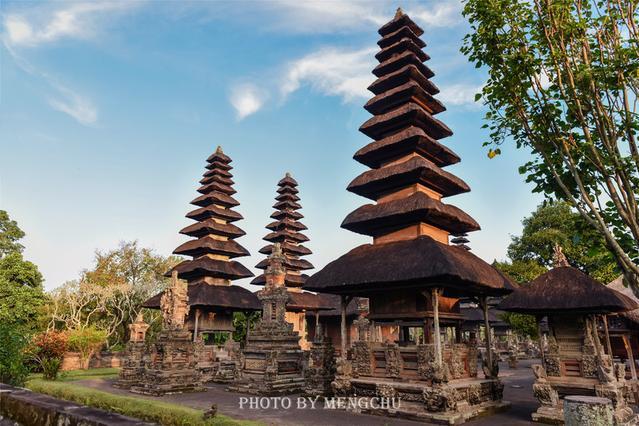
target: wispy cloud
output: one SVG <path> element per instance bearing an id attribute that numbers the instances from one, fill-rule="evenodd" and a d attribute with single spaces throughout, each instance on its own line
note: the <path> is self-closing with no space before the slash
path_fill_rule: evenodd
<path id="1" fill-rule="evenodd" d="M 480 104 L 475 102 L 475 95 L 481 92 L 483 85 L 470 84 L 466 83 L 445 85 L 440 88 L 440 92 L 437 96 L 445 105 L 464 106 L 470 106 L 474 105 L 479 106 Z"/>
<path id="2" fill-rule="evenodd" d="M 462 2 L 459 0 L 446 0 L 444 1 L 439 1 L 431 5 L 426 6 L 422 5 L 412 8 L 406 12 L 418 23 L 430 27 L 446 27 L 458 24 L 462 22 L 463 18 L 461 14 L 462 8 Z"/>
<path id="3" fill-rule="evenodd" d="M 60 88 L 59 86 L 58 90 L 65 95 L 65 98 L 50 98 L 48 101 L 49 105 L 56 110 L 67 114 L 80 123 L 86 125 L 96 124 L 98 116 L 98 112 L 96 108 L 90 100 L 82 96 L 77 94 L 66 88 Z"/>
<path id="4" fill-rule="evenodd" d="M 285 76 L 280 86 L 280 92 L 284 99 L 289 95 L 304 85 L 308 85 L 315 90 L 323 94 L 339 96 L 346 102 L 369 96 L 366 88 L 373 81 L 374 77 L 371 73 L 374 62 L 373 53 L 377 50 L 373 48 L 367 48 L 355 50 L 331 47 L 319 50 L 289 63 L 286 68 Z"/>
<path id="5" fill-rule="evenodd" d="M 56 78 L 32 64 L 23 54 L 26 49 L 34 49 L 64 39 L 87 39 L 96 36 L 103 23 L 114 14 L 138 7 L 143 2 L 105 1 L 80 3 L 60 3 L 35 7 L 22 10 L 18 13 L 8 13 L 3 16 L 2 42 L 18 66 L 27 73 L 43 80 L 48 84 L 51 92 L 45 95 L 49 107 L 68 115 L 83 125 L 92 125 L 98 121 L 98 110 L 92 100 L 63 84 Z"/>
<path id="6" fill-rule="evenodd" d="M 261 109 L 268 97 L 268 93 L 264 90 L 251 83 L 244 83 L 232 87 L 229 98 L 229 100 L 236 112 L 237 119 L 241 120 L 256 112 Z"/>
<path id="7" fill-rule="evenodd" d="M 57 9 L 37 8 L 27 15 L 13 13 L 7 14 L 4 18 L 4 41 L 14 46 L 29 47 L 35 47 L 39 45 L 56 41 L 63 38 L 78 38 L 83 39 L 93 37 L 96 33 L 99 22 L 109 17 L 114 13 L 131 9 L 138 6 L 141 2 L 107 1 L 96 1 L 84 3 L 66 3 L 65 7 Z"/>

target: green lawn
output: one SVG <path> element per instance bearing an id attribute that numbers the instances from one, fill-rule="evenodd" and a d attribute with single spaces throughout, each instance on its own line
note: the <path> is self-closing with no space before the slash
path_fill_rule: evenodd
<path id="1" fill-rule="evenodd" d="M 50 395 L 54 397 L 105 410 L 168 426 L 258 426 L 257 422 L 235 420 L 223 415 L 219 414 L 213 419 L 203 420 L 203 411 L 181 405 L 134 397 L 117 395 L 81 386 L 73 383 L 72 381 L 86 378 L 107 377 L 114 375 L 113 371 L 104 370 L 115 370 L 117 375 L 117 369 L 103 369 L 101 374 L 95 370 L 71 371 L 65 379 L 67 381 L 47 381 L 40 378 L 31 378 L 25 386 L 32 391 Z"/>
<path id="2" fill-rule="evenodd" d="M 94 368 L 96 369 L 80 370 L 73 370 L 61 372 L 59 376 L 58 381 L 64 382 L 100 378 L 114 378 L 118 376 L 119 370 L 118 368 Z M 29 379 L 42 379 L 42 374 L 39 373 L 30 375 Z"/>

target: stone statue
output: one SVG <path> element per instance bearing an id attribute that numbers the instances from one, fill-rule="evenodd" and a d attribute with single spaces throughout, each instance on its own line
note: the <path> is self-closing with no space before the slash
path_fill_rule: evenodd
<path id="1" fill-rule="evenodd" d="M 553 256 L 553 260 L 554 266 L 555 268 L 559 267 L 570 266 L 568 261 L 564 253 L 562 248 L 559 244 L 555 244 L 554 247 L 553 252 L 554 252 Z"/>
<path id="2" fill-rule="evenodd" d="M 160 305 L 163 318 L 163 328 L 166 330 L 182 330 L 184 327 L 185 319 L 188 314 L 189 310 L 187 288 L 187 283 L 178 279 L 177 271 L 173 271 L 171 280 L 171 284 L 165 291 L 161 298 Z"/>

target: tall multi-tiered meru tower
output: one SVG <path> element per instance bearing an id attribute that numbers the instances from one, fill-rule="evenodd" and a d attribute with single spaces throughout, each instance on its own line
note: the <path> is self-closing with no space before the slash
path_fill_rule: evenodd
<path id="1" fill-rule="evenodd" d="M 421 50 L 426 46 L 420 38 L 424 31 L 400 9 L 394 18 L 379 29 L 381 49 L 375 56 L 379 63 L 372 72 L 377 78 L 368 88 L 375 95 L 364 106 L 373 116 L 360 127 L 361 132 L 374 140 L 356 152 L 354 159 L 371 168 L 354 179 L 347 190 L 373 201 L 349 213 L 342 223 L 343 228 L 372 237 L 373 243 L 359 246 L 327 265 L 308 279 L 304 289 L 341 295 L 343 319 L 349 301 L 355 296 L 368 297 L 370 312 L 367 318 L 373 327 L 398 326 L 399 334 L 379 339 L 380 333 L 362 333 L 352 346 L 352 359 L 343 358 L 341 372 L 333 383 L 335 392 L 342 395 L 397 396 L 402 402 L 396 413 L 429 421 L 459 423 L 480 413 L 503 408 L 501 401 L 502 386 L 492 369 L 485 378 L 478 378 L 476 342 L 462 342 L 460 330 L 463 319 L 459 304 L 460 297 L 473 297 L 484 302 L 488 296 L 509 293 L 513 288 L 509 280 L 488 264 L 464 248 L 450 244 L 449 237 L 480 230 L 478 223 L 464 211 L 443 201 L 449 197 L 469 191 L 468 184 L 443 168 L 460 161 L 459 157 L 439 141 L 452 135 L 452 131 L 436 117 L 446 109 L 435 97 L 440 90 L 429 80 L 435 75 L 424 63 L 430 57 Z M 456 335 L 453 341 L 442 342 L 442 335 Z M 342 338 L 342 354 L 347 349 Z"/>
<path id="2" fill-rule="evenodd" d="M 303 350 L 310 349 L 310 343 L 307 337 L 306 312 L 331 309 L 323 304 L 322 298 L 314 294 L 302 291 L 301 287 L 309 276 L 301 272 L 314 268 L 310 262 L 302 258 L 313 253 L 302 244 L 310 240 L 301 232 L 308 228 L 299 221 L 304 217 L 299 211 L 302 207 L 299 203 L 300 201 L 298 183 L 290 174 L 286 174 L 278 183 L 276 202 L 272 207 L 276 210 L 270 217 L 275 220 L 265 227 L 271 231 L 263 239 L 269 243 L 258 251 L 268 256 L 272 253 L 274 244 L 279 243 L 285 260 L 284 265 L 286 269 L 285 286 L 289 294 L 289 299 L 287 303 L 286 320 L 293 325 L 293 329 L 301 335 L 300 344 Z M 257 285 L 266 285 L 265 275 L 261 274 L 250 283 Z M 257 268 L 265 270 L 268 266 L 269 262 L 267 258 L 256 264 Z"/>

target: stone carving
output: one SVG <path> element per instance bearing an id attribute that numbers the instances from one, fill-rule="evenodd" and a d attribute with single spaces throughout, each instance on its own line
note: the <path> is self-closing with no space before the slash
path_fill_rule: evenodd
<path id="1" fill-rule="evenodd" d="M 189 312 L 187 288 L 187 283 L 178 279 L 177 271 L 173 271 L 171 285 L 166 289 L 161 298 L 160 307 L 162 313 L 164 330 L 182 330 L 184 327 L 185 319 Z"/>
<path id="2" fill-rule="evenodd" d="M 376 387 L 376 395 L 377 395 L 382 398 L 395 398 L 397 393 L 394 387 L 390 384 L 377 384 Z"/>
<path id="3" fill-rule="evenodd" d="M 425 380 L 432 380 L 433 373 L 432 368 L 432 364 L 434 363 L 435 355 L 434 345 L 427 344 L 429 345 L 417 345 L 417 360 L 418 372 L 419 376 Z"/>
<path id="4" fill-rule="evenodd" d="M 384 348 L 386 364 L 386 377 L 399 378 L 401 374 L 401 356 L 399 350 L 399 346 L 394 343 L 388 342 L 384 344 Z"/>
<path id="5" fill-rule="evenodd" d="M 309 364 L 304 373 L 306 382 L 305 393 L 311 396 L 330 396 L 332 393 L 331 383 L 335 380 L 336 371 L 335 354 L 335 350 L 330 339 L 325 339 L 322 337 L 316 337 L 310 349 Z"/>
<path id="6" fill-rule="evenodd" d="M 464 361 L 462 357 L 466 345 L 461 344 L 457 345 L 456 343 L 453 347 L 450 360 L 447 364 L 449 369 L 451 379 L 458 379 L 463 377 L 466 373 L 465 369 L 465 365 Z"/>
<path id="7" fill-rule="evenodd" d="M 370 342 L 366 341 L 357 341 L 353 343 L 352 351 L 353 350 L 353 377 L 364 376 L 370 376 L 372 372 L 372 350 Z"/>
<path id="8" fill-rule="evenodd" d="M 468 344 L 468 353 L 467 357 L 468 373 L 470 377 L 477 377 L 478 361 L 479 351 L 477 347 L 477 343 L 476 339 L 472 338 Z"/>
<path id="9" fill-rule="evenodd" d="M 423 389 L 423 396 L 426 409 L 431 412 L 441 412 L 452 411 L 457 408 L 457 400 L 454 389 L 446 386 L 434 386 Z"/>

